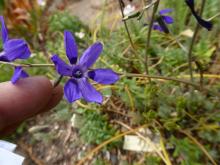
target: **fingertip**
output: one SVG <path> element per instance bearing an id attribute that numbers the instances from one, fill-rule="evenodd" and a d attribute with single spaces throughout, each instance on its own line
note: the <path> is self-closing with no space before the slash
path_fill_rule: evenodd
<path id="1" fill-rule="evenodd" d="M 19 80 L 14 86 L 26 86 L 27 84 L 30 85 L 38 85 L 38 87 L 41 87 L 43 89 L 50 90 L 50 92 L 53 88 L 52 84 L 48 78 L 44 76 L 33 76 L 35 77 L 30 77 L 23 79 Z"/>
<path id="2" fill-rule="evenodd" d="M 53 87 L 49 79 L 43 76 L 38 76 L 34 77 L 31 77 L 19 80 L 14 86 L 11 82 L 8 82 L 0 83 L 0 92 L 1 90 L 0 97 L 0 124 L 4 126 L 27 119 L 27 118 L 31 117 L 39 112 L 42 108 L 46 106 L 52 95 L 53 89 Z"/>

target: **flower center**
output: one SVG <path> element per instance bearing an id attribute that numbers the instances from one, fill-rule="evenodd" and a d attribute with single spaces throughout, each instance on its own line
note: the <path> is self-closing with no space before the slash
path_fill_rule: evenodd
<path id="1" fill-rule="evenodd" d="M 73 75 L 73 77 L 78 79 L 83 77 L 83 72 L 81 70 L 77 69 L 78 70 L 73 70 L 72 77 Z"/>

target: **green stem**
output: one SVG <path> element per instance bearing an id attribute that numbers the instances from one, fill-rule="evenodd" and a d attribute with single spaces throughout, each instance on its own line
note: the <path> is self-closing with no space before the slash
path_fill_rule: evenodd
<path id="1" fill-rule="evenodd" d="M 130 34 L 126 20 L 123 20 L 124 25 L 129 39 L 131 45 L 133 49 L 134 51 L 135 49 L 134 44 L 132 38 L 131 39 L 131 34 Z M 123 4 L 122 0 L 119 0 L 119 3 L 122 17 L 124 18 L 125 16 L 123 10 L 123 5 L 121 4 Z"/>
<path id="2" fill-rule="evenodd" d="M 220 16 L 220 12 L 216 14 L 208 19 L 208 21 L 211 21 L 216 18 Z"/>
<path id="3" fill-rule="evenodd" d="M 145 66 L 145 70 L 146 74 L 149 74 L 148 58 L 148 52 L 150 45 L 151 34 L 154 21 L 155 17 L 157 11 L 159 6 L 160 0 L 158 0 L 155 4 L 154 6 L 152 15 L 148 31 L 147 40 L 145 50 L 145 60 L 144 58 Z M 150 77 L 149 80 L 150 81 L 151 81 Z"/>
<path id="4" fill-rule="evenodd" d="M 134 44 L 133 39 L 132 41 L 131 35 L 129 31 L 128 26 L 126 20 L 122 20 L 124 24 L 126 31 L 126 32 L 128 36 L 129 40 L 132 50 L 132 51 L 137 59 L 139 59 L 140 63 L 142 61 L 141 57 L 137 54 Z M 124 16 L 123 5 L 123 4 L 122 0 L 119 0 L 119 3 L 122 17 L 124 18 L 125 14 Z"/>
<path id="5" fill-rule="evenodd" d="M 53 67 L 56 65 L 52 64 L 21 64 L 9 62 L 0 61 L 0 64 L 10 65 L 16 67 L 20 66 L 23 67 Z"/>
<path id="6" fill-rule="evenodd" d="M 59 85 L 63 78 L 62 74 L 54 83 L 53 87 L 55 88 Z"/>
<path id="7" fill-rule="evenodd" d="M 190 82 L 174 78 L 169 77 L 157 76 L 143 74 L 127 73 L 116 73 L 122 76 L 129 77 L 143 77 L 157 79 L 170 80 L 183 83 L 193 86 L 197 88 L 199 87 L 198 85 Z M 5 64 L 13 66 L 30 67 L 54 67 L 54 64 L 20 64 L 16 63 L 4 62 L 0 61 L 0 64 Z M 62 80 L 63 76 L 60 76 L 56 82 L 55 81 L 54 86 L 57 86 L 60 82 Z"/>
<path id="8" fill-rule="evenodd" d="M 197 23 L 194 33 L 193 37 L 191 41 L 190 47 L 188 53 L 188 65 L 190 74 L 191 82 L 195 81 L 194 80 L 193 75 L 193 70 L 192 66 L 193 58 L 192 56 L 193 50 L 194 45 L 196 41 L 197 35 L 199 31 L 200 25 Z M 206 0 L 202 0 L 202 4 L 201 9 L 199 14 L 200 14 L 201 17 L 205 6 Z"/>
<path id="9" fill-rule="evenodd" d="M 200 86 L 194 83 L 187 81 L 174 78 L 161 76 L 157 76 L 151 75 L 142 74 L 126 73 L 116 73 L 122 76 L 129 77 L 144 77 L 148 78 L 155 79 L 167 80 L 174 81 L 185 84 L 192 86 L 198 89 L 200 89 Z"/>

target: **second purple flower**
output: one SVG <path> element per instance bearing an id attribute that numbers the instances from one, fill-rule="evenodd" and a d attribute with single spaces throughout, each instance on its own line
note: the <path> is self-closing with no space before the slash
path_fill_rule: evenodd
<path id="1" fill-rule="evenodd" d="M 58 73 L 63 76 L 67 76 L 71 78 L 65 83 L 64 89 L 64 94 L 66 99 L 71 103 L 77 100 L 82 98 L 89 102 L 95 102 L 101 104 L 103 100 L 101 93 L 99 92 L 90 84 L 88 79 L 91 79 L 96 82 L 102 84 L 112 84 L 116 82 L 119 78 L 118 74 L 110 69 L 104 69 L 100 68 L 92 70 L 90 69 L 96 61 L 100 55 L 103 49 L 103 45 L 99 42 L 96 43 L 89 47 L 78 60 L 78 50 L 77 45 L 73 36 L 70 31 L 64 31 L 64 42 L 67 56 L 71 65 L 66 64 L 58 55 L 54 55 L 51 59 L 55 65 Z"/>
<path id="2" fill-rule="evenodd" d="M 169 33 L 169 30 L 166 24 L 172 24 L 174 21 L 172 17 L 165 14 L 171 13 L 169 12 L 172 12 L 172 9 L 164 9 L 159 11 L 159 15 L 153 25 L 153 29 L 156 30 L 167 33 Z"/>
<path id="3" fill-rule="evenodd" d="M 12 62 L 18 59 L 20 59 L 24 60 L 29 58 L 31 54 L 29 47 L 25 40 L 21 39 L 9 39 L 8 30 L 5 24 L 3 16 L 0 16 L 1 30 L 1 35 L 3 46 L 3 50 L 4 51 L 0 52 L 0 61 L 8 62 Z M 22 67 L 19 66 L 14 68 L 14 74 L 11 79 L 11 81 L 14 85 L 20 78 L 24 78 L 28 77 L 28 74 L 24 71 Z"/>

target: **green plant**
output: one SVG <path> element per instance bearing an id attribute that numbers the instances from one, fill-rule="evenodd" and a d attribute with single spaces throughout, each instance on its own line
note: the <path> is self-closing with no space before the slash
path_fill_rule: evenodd
<path id="1" fill-rule="evenodd" d="M 83 113 L 83 125 L 81 129 L 80 130 L 80 135 L 84 142 L 91 144 L 99 144 L 108 139 L 114 136 L 116 132 L 116 130 L 109 124 L 107 120 L 107 116 L 101 115 L 99 112 L 88 110 L 87 111 Z"/>

